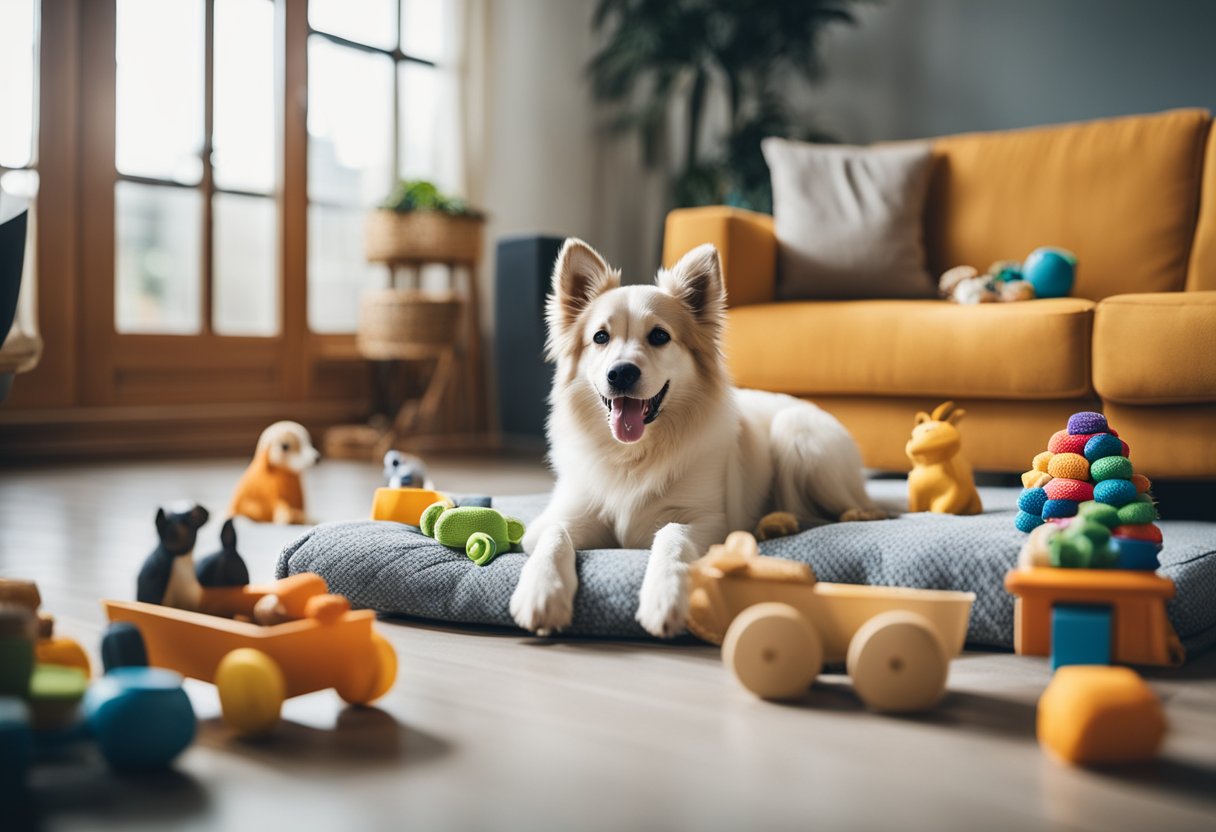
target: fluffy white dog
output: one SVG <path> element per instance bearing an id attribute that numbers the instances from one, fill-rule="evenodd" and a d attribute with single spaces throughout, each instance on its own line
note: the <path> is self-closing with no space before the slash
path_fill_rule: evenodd
<path id="1" fill-rule="evenodd" d="M 683 630 L 687 609 L 687 565 L 733 530 L 750 530 L 771 510 L 791 512 L 804 527 L 839 520 L 884 518 L 865 491 L 860 452 L 846 429 L 826 411 L 792 396 L 733 388 L 721 351 L 726 299 L 718 252 L 706 244 L 686 254 L 672 270 L 659 272 L 654 286 L 620 286 L 620 274 L 586 243 L 572 238 L 565 243 L 555 265 L 547 310 L 549 358 L 557 362 L 548 427 L 550 457 L 557 479 L 551 503 L 528 530 L 522 544 L 529 555 L 509 607 L 518 625 L 542 635 L 558 631 L 570 624 L 577 585 L 576 549 L 621 547 L 650 549 L 636 619 L 652 635 L 669 638 Z"/>

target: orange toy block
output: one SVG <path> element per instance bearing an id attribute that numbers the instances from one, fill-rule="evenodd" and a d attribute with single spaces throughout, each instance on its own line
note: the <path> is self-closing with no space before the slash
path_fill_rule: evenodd
<path id="1" fill-rule="evenodd" d="M 1095 604 L 1111 606 L 1113 612 L 1112 657 L 1115 662 L 1137 665 L 1176 666 L 1184 661 L 1183 648 L 1166 614 L 1166 602 L 1175 595 L 1175 583 L 1152 572 L 1112 569 L 1073 569 L 1039 566 L 1011 570 L 1005 577 L 1005 588 L 1018 599 L 1015 604 L 1015 650 L 1019 655 L 1051 655 L 1051 610 L 1057 604 Z"/>
<path id="2" fill-rule="evenodd" d="M 1153 759 L 1160 749 L 1167 727 L 1162 705 L 1148 685 L 1131 669 L 1120 667 L 1074 665 L 1059 668 L 1039 701 L 1037 716 L 1037 734 L 1040 745 L 1051 755 L 1067 763 L 1078 765 L 1111 764 L 1139 762 Z"/>
<path id="3" fill-rule="evenodd" d="M 422 513 L 431 505 L 437 502 L 443 502 L 450 507 L 454 505 L 451 499 L 439 492 L 427 489 L 409 488 L 385 488 L 376 489 L 370 519 L 395 522 L 416 526 L 420 525 Z"/>

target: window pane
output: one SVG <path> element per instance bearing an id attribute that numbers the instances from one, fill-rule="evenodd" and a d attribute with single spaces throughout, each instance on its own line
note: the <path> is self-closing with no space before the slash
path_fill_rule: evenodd
<path id="1" fill-rule="evenodd" d="M 116 166 L 121 173 L 169 179 L 185 183 L 198 183 L 203 165 L 200 157 L 203 140 L 204 13 L 202 0 L 116 0 Z"/>
<path id="2" fill-rule="evenodd" d="M 116 264 L 116 327 L 119 332 L 193 334 L 200 330 L 200 258 L 201 198 L 197 190 L 119 182 L 115 185 Z"/>
<path id="3" fill-rule="evenodd" d="M 446 37 L 454 31 L 456 9 L 453 0 L 402 0 L 400 39 L 402 51 L 407 55 L 434 61 L 441 61 L 450 57 L 451 44 Z"/>
<path id="4" fill-rule="evenodd" d="M 213 159 L 215 181 L 218 187 L 270 193 L 275 181 L 274 10 L 272 0 L 215 0 L 214 98 Z"/>
<path id="5" fill-rule="evenodd" d="M 0 165 L 8 167 L 23 167 L 31 164 L 33 160 L 36 25 L 35 0 L 0 0 Z"/>
<path id="6" fill-rule="evenodd" d="M 457 125 L 451 122 L 459 115 L 453 105 L 454 99 L 441 100 L 442 87 L 447 78 L 441 71 L 429 66 L 405 62 L 399 66 L 399 110 L 401 121 L 399 153 L 400 174 L 403 178 L 432 180 L 444 190 L 459 190 L 459 183 L 454 181 L 445 160 L 455 161 L 453 141 L 459 132 Z"/>
<path id="7" fill-rule="evenodd" d="M 309 40 L 308 128 L 310 139 L 308 159 L 309 193 L 311 199 L 340 204 L 373 206 L 385 198 L 392 184 L 392 84 L 393 62 L 389 57 L 335 45 L 316 35 Z"/>
<path id="8" fill-rule="evenodd" d="M 368 265 L 363 256 L 365 211 L 361 209 L 334 208 L 313 204 L 309 209 L 308 316 L 310 330 L 323 333 L 353 332 L 356 325 L 359 296 L 363 289 L 381 285 L 385 282 L 384 267 Z"/>
<path id="9" fill-rule="evenodd" d="M 275 203 L 272 199 L 219 193 L 215 196 L 213 206 L 214 329 L 218 334 L 271 336 L 277 334 L 279 317 Z"/>
<path id="10" fill-rule="evenodd" d="M 394 29 L 396 25 L 395 0 L 359 0 L 353 3 L 349 0 L 309 0 L 309 23 L 312 28 L 348 39 L 383 48 L 390 49 L 396 45 Z"/>

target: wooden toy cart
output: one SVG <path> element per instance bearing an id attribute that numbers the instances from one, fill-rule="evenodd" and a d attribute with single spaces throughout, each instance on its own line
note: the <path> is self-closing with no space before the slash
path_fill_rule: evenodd
<path id="1" fill-rule="evenodd" d="M 1050 656 L 1052 651 L 1052 608 L 1064 604 L 1107 606 L 1111 608 L 1111 659 L 1115 662 L 1134 665 L 1177 666 L 1184 661 L 1184 650 L 1166 614 L 1166 602 L 1175 595 L 1175 583 L 1154 573 L 1140 570 L 1035 567 L 1011 570 L 1004 579 L 1007 590 L 1018 597 L 1015 603 L 1015 651 L 1023 655 Z"/>
<path id="2" fill-rule="evenodd" d="M 388 692 L 396 678 L 396 654 L 387 641 L 373 630 L 374 613 L 370 610 L 348 611 L 330 622 L 304 618 L 267 627 L 222 616 L 252 614 L 253 605 L 267 592 L 252 587 L 206 591 L 205 607 L 211 614 L 137 602 L 102 601 L 109 620 L 134 623 L 144 639 L 149 665 L 168 668 L 188 677 L 216 684 L 225 721 L 242 733 L 257 733 L 276 724 L 283 700 L 331 687 L 350 704 L 368 704 Z M 225 660 L 232 666 L 234 653 L 240 668 L 225 673 Z"/>
<path id="3" fill-rule="evenodd" d="M 963 647 L 974 593 L 838 584 L 818 582 L 806 564 L 759 556 L 751 536 L 738 532 L 690 567 L 691 583 L 689 630 L 705 640 L 723 646 L 723 661 L 745 687 L 764 699 L 781 699 L 801 695 L 815 679 L 824 665 L 845 663 L 858 695 L 872 708 L 890 711 L 914 711 L 932 707 L 944 692 L 950 659 L 958 655 Z"/>

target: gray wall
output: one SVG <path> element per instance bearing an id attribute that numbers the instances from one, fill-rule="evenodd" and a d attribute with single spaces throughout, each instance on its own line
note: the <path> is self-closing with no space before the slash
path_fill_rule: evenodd
<path id="1" fill-rule="evenodd" d="M 991 130 L 1194 106 L 1216 110 L 1216 3 L 1209 0 L 890 0 L 859 8 L 861 26 L 833 31 L 824 41 L 828 80 L 805 92 L 804 109 L 842 140 L 855 142 L 922 137 L 977 130 Z"/>

